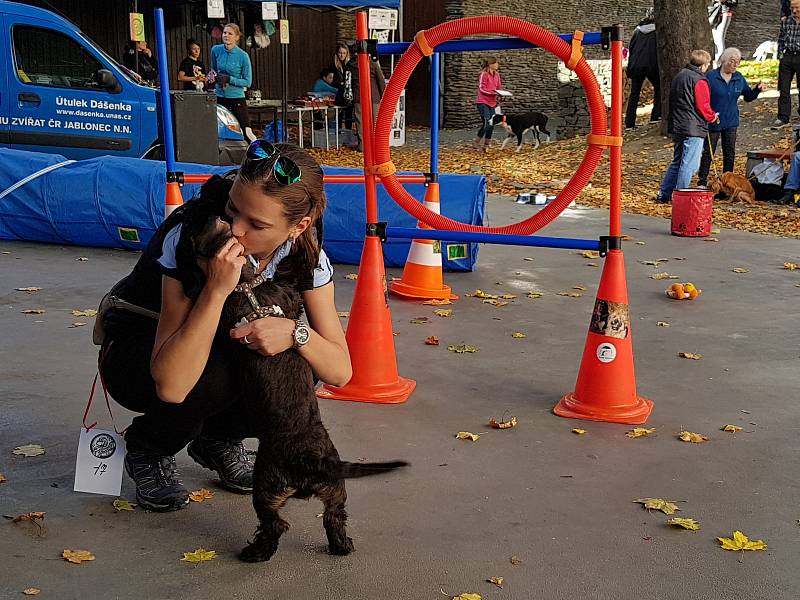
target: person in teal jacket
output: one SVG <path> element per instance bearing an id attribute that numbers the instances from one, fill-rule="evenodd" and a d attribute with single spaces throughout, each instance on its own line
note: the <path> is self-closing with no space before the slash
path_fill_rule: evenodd
<path id="1" fill-rule="evenodd" d="M 211 68 L 216 73 L 215 80 L 215 91 L 218 103 L 227 108 L 235 115 L 247 138 L 253 141 L 257 138 L 250 127 L 250 120 L 247 105 L 245 99 L 245 90 L 252 86 L 252 69 L 249 55 L 238 44 L 241 37 L 240 27 L 233 23 L 229 23 L 224 27 L 222 36 L 223 44 L 213 46 L 211 52 Z"/>

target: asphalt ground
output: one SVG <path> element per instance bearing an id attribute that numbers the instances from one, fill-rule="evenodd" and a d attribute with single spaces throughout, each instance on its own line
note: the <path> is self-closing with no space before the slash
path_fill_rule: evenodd
<path id="1" fill-rule="evenodd" d="M 664 219 L 625 215 L 622 230 L 634 239 L 624 243 L 639 394 L 656 402 L 647 425 L 657 432 L 636 440 L 624 436 L 631 426 L 562 419 L 551 412 L 559 397 L 573 390 L 600 275 L 602 262 L 569 250 L 482 246 L 476 272 L 447 274 L 446 281 L 462 296 L 447 319 L 433 314 L 434 306 L 390 300 L 400 374 L 417 380 L 417 389 L 404 405 L 321 401 L 323 418 L 343 458 L 354 460 L 408 459 L 413 465 L 398 474 L 348 481 L 349 530 L 357 550 L 348 557 L 328 556 L 318 500 L 290 502 L 283 515 L 292 525 L 270 563 L 244 564 L 235 557 L 257 525 L 249 499 L 218 489 L 212 476 L 181 452 L 177 458 L 186 487 L 214 490 L 214 498 L 175 513 L 115 512 L 110 497 L 73 492 L 74 462 L 82 416 L 97 360 L 90 338 L 91 318 L 73 317 L 71 309 L 95 308 L 103 293 L 132 267 L 138 255 L 133 252 L 2 241 L 0 253 L 0 474 L 0 515 L 46 511 L 42 532 L 33 524 L 0 521 L 0 598 L 20 598 L 25 587 L 41 588 L 40 598 L 157 599 L 209 598 L 336 599 L 435 599 L 471 591 L 487 599 L 787 599 L 800 597 L 800 534 L 797 379 L 800 272 L 782 269 L 783 262 L 800 262 L 800 241 L 723 229 L 716 241 L 673 237 Z M 570 208 L 542 234 L 595 239 L 607 230 L 606 210 Z M 676 501 L 680 516 L 699 520 L 699 532 L 666 526 L 668 516 L 633 502 L 643 496 Z M 487 208 L 493 225 L 519 221 L 535 209 L 492 195 Z M 667 300 L 663 291 L 672 282 L 648 277 L 664 271 L 696 284 L 704 293 L 694 302 Z M 735 529 L 769 544 L 767 551 L 731 552 L 721 549 L 716 537 L 730 537 Z M 355 283 L 343 277 L 357 268 L 339 265 L 335 275 L 338 310 L 349 310 Z M 507 306 L 495 307 L 463 293 L 476 290 L 517 295 Z M 64 548 L 90 549 L 97 560 L 76 566 L 59 558 Z M 183 553 L 200 547 L 217 551 L 217 559 L 196 565 L 179 561 Z M 42 444 L 47 454 L 30 458 L 11 455 L 16 445 Z M 489 430 L 487 420 L 515 415 L 519 423 L 513 430 Z M 677 440 L 681 430 L 704 433 L 710 440 L 699 445 Z M 477 354 L 455 354 L 447 345 L 474 344 Z M 92 417 L 109 426 L 103 402 L 96 402 Z M 477 443 L 454 438 L 458 430 L 482 434 Z M 127 424 L 131 415 L 114 405 L 117 426 Z M 121 497 L 134 500 L 133 484 L 125 477 Z M 580 297 L 559 296 L 577 286 L 587 287 Z M 701 360 L 680 359 L 678 352 L 702 353 Z M 736 434 L 719 430 L 726 423 L 744 428 Z M 441 338 L 439 347 L 422 343 L 431 334 Z M 14 290 L 29 285 L 43 288 L 34 294 Z M 21 314 L 28 308 L 45 308 L 44 315 Z M 503 589 L 484 580 L 503 576 Z M 409 323 L 418 316 L 429 316 L 429 324 Z M 526 298 L 527 291 L 542 291 L 541 299 Z M 656 267 L 641 262 L 670 258 Z"/>

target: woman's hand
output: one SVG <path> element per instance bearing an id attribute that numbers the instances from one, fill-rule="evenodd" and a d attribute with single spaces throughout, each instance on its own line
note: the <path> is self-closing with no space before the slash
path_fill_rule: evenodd
<path id="1" fill-rule="evenodd" d="M 294 339 L 293 334 L 295 326 L 295 320 L 279 317 L 261 318 L 231 330 L 230 334 L 231 338 L 245 344 L 248 348 L 266 356 L 272 356 L 285 351 L 294 345 Z"/>
<path id="2" fill-rule="evenodd" d="M 207 267 L 207 286 L 210 290 L 218 292 L 226 296 L 231 293 L 240 280 L 242 267 L 245 265 L 244 248 L 233 236 L 218 252 L 215 256 L 208 260 Z"/>

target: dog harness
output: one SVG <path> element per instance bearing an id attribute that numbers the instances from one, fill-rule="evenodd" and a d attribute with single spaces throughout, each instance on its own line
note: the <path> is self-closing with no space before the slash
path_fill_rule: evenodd
<path id="1" fill-rule="evenodd" d="M 286 316 L 280 306 L 276 305 L 268 306 L 261 306 L 252 290 L 268 280 L 261 273 L 250 281 L 238 284 L 234 289 L 235 292 L 244 293 L 248 300 L 252 308 L 252 312 L 243 317 L 235 326 L 237 327 L 261 318 L 272 316 Z"/>

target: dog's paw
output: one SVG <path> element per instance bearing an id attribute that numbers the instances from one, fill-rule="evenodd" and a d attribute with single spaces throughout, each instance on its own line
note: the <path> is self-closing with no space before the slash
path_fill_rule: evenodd
<path id="1" fill-rule="evenodd" d="M 336 544 L 329 543 L 329 553 L 333 555 L 340 555 L 342 556 L 347 555 L 354 551 L 354 545 L 352 539 L 349 537 L 345 536 L 343 540 L 339 540 Z"/>
<path id="2" fill-rule="evenodd" d="M 252 543 L 247 546 L 240 552 L 239 557 L 242 561 L 249 562 L 264 562 L 270 560 L 277 550 L 278 545 L 276 541 L 275 543 Z"/>

